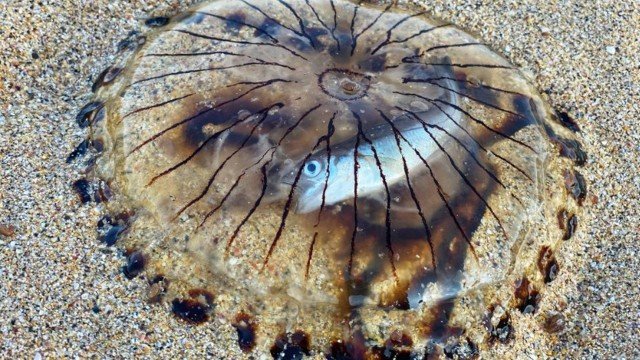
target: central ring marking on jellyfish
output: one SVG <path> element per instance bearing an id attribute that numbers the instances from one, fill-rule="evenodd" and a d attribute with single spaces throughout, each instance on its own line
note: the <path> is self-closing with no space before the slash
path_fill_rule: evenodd
<path id="1" fill-rule="evenodd" d="M 339 69 L 335 68 L 324 71 L 319 77 L 318 83 L 323 92 L 330 96 L 340 100 L 347 101 L 360 99 L 366 96 L 371 83 L 371 77 L 367 75 L 355 72 L 345 69 Z"/>

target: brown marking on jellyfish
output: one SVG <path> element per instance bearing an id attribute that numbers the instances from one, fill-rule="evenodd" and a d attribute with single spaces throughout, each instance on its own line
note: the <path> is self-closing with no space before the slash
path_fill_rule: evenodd
<path id="1" fill-rule="evenodd" d="M 560 313 L 554 312 L 546 314 L 542 327 L 546 332 L 553 334 L 562 332 L 566 326 L 566 320 L 564 315 Z"/>
<path id="2" fill-rule="evenodd" d="M 69 164 L 75 161 L 76 159 L 81 158 L 86 154 L 89 148 L 91 143 L 91 139 L 86 139 L 81 142 L 81 143 L 77 145 L 74 149 L 68 156 L 65 163 Z"/>
<path id="3" fill-rule="evenodd" d="M 550 125 L 546 123 L 543 123 L 545 131 L 554 145 L 559 148 L 559 152 L 560 156 L 567 158 L 571 160 L 578 166 L 582 166 L 586 163 L 588 156 L 586 152 L 582 149 L 582 145 L 577 141 L 573 139 L 568 139 L 558 135 Z M 533 102 L 531 103 L 535 106 Z"/>
<path id="4" fill-rule="evenodd" d="M 179 299 L 177 298 L 172 301 L 172 312 L 180 319 L 193 324 L 201 324 L 209 320 L 210 306 L 202 303 L 196 300 L 190 299 Z"/>
<path id="5" fill-rule="evenodd" d="M 160 178 L 172 172 L 186 164 L 203 151 L 209 144 L 213 144 L 221 135 L 226 134 L 230 135 L 225 138 L 225 146 L 232 145 L 227 143 L 235 137 L 231 134 L 238 134 L 235 132 L 242 132 L 242 126 L 250 128 L 249 135 L 239 134 L 238 137 L 243 138 L 238 149 L 233 153 L 222 163 L 218 167 L 209 183 L 212 183 L 215 177 L 227 162 L 229 158 L 244 148 L 247 143 L 252 139 L 258 141 L 252 137 L 256 131 L 263 123 L 267 119 L 269 111 L 275 108 L 280 108 L 285 105 L 281 103 L 268 106 L 242 118 L 239 117 L 236 110 L 234 115 L 234 108 L 229 108 L 230 112 L 226 114 L 218 112 L 215 117 L 211 116 L 193 122 L 184 128 L 184 138 L 193 144 L 200 144 L 187 157 L 158 174 L 153 177 L 147 184 L 148 187 Z M 208 125 L 216 126 L 216 119 L 222 118 L 222 123 L 229 123 L 231 118 L 231 124 L 211 134 L 206 131 Z M 252 127 L 249 123 L 256 118 L 254 116 L 260 116 Z M 207 186 L 206 191 L 211 187 Z"/>
<path id="6" fill-rule="evenodd" d="M 368 358 L 374 360 L 392 360 L 411 359 L 412 353 L 413 341 L 410 336 L 400 331 L 396 330 L 391 333 L 389 339 L 386 340 L 383 346 L 374 346 L 369 350 Z"/>
<path id="7" fill-rule="evenodd" d="M 506 185 L 499 179 L 498 175 L 493 172 L 498 170 L 496 169 L 491 171 L 484 165 L 482 163 L 470 148 L 476 146 L 482 150 L 483 150 L 485 155 L 491 154 L 504 162 L 509 166 L 525 176 L 529 181 L 533 182 L 531 176 L 518 166 L 508 159 L 501 155 L 495 152 L 491 152 L 479 141 L 485 139 L 478 139 L 475 137 L 464 127 L 457 121 L 436 102 L 431 103 L 451 121 L 456 125 L 456 127 L 465 133 L 468 138 L 472 140 L 473 144 L 466 143 L 461 139 L 445 130 L 441 127 L 436 125 L 430 125 L 433 127 L 444 132 L 464 149 L 469 154 L 476 164 L 482 168 L 492 179 L 505 189 L 507 189 Z M 500 129 L 502 133 L 506 130 Z M 522 202 L 518 199 L 517 199 L 520 203 Z"/>
<path id="8" fill-rule="evenodd" d="M 496 309 L 496 305 L 491 305 L 489 308 L 487 313 L 483 320 L 486 329 L 488 333 L 488 341 L 490 345 L 497 341 L 504 344 L 510 342 L 514 337 L 514 330 L 511 322 L 511 318 L 508 310 L 503 313 L 495 324 L 492 321 Z"/>
<path id="9" fill-rule="evenodd" d="M 545 283 L 548 283 L 552 281 L 556 278 L 559 266 L 556 260 L 552 249 L 547 246 L 543 246 L 539 252 L 539 256 L 537 262 L 538 270 L 543 274 Z"/>
<path id="10" fill-rule="evenodd" d="M 365 72 L 372 73 L 376 73 L 383 72 L 387 65 L 387 53 L 377 55 L 370 57 L 368 57 L 361 61 L 357 65 L 358 69 Z"/>
<path id="11" fill-rule="evenodd" d="M 116 125 L 120 124 L 123 121 L 130 116 L 138 113 L 158 108 L 190 97 L 194 95 L 194 93 L 191 93 L 184 95 L 154 104 L 146 106 L 130 111 L 126 114 L 116 121 Z"/>
<path id="12" fill-rule="evenodd" d="M 582 148 L 581 144 L 577 140 L 568 139 L 560 137 L 552 137 L 551 139 L 553 143 L 560 148 L 560 156 L 567 158 L 571 160 L 578 166 L 582 166 L 586 163 L 587 159 L 587 154 Z"/>
<path id="13" fill-rule="evenodd" d="M 477 357 L 479 353 L 478 346 L 468 337 L 463 338 L 465 339 L 461 339 L 445 346 L 444 349 L 444 353 L 447 358 L 456 359 L 472 359 Z"/>
<path id="14" fill-rule="evenodd" d="M 480 193 L 475 186 L 464 173 L 449 153 L 430 131 L 429 128 L 437 128 L 454 138 L 455 137 L 442 128 L 436 125 L 431 125 L 423 121 L 418 115 L 413 112 L 401 109 L 401 110 L 409 113 L 422 124 L 424 129 L 432 140 L 438 147 L 442 153 L 446 155 L 451 165 L 460 176 L 460 177 L 467 185 L 485 205 L 496 221 L 501 229 L 505 238 L 509 238 L 506 230 L 503 225 L 501 220 L 487 201 Z M 488 173 L 493 180 L 498 179 L 494 176 L 492 176 L 493 172 L 486 169 L 483 165 L 479 166 Z M 469 154 L 474 159 L 476 159 L 472 152 L 467 149 L 463 144 L 462 146 Z M 499 184 L 505 186 L 498 180 L 496 180 Z M 517 201 L 522 202 L 516 197 Z M 512 196 L 516 196 L 512 194 Z"/>
<path id="15" fill-rule="evenodd" d="M 577 203 L 581 206 L 586 196 L 586 183 L 583 176 L 579 172 L 575 171 L 568 170 L 564 170 L 563 174 L 565 187 L 568 193 L 575 199 Z"/>
<path id="16" fill-rule="evenodd" d="M 538 304 L 540 297 L 539 293 L 534 284 L 529 281 L 526 277 L 524 277 L 516 282 L 513 302 L 514 306 L 524 314 L 533 314 L 537 310 Z"/>
<path id="17" fill-rule="evenodd" d="M 254 138 L 254 132 L 259 128 L 266 124 L 264 122 L 268 115 L 268 111 L 262 112 L 262 116 L 258 121 L 258 122 L 244 138 L 244 139 L 234 151 L 225 158 L 216 169 L 214 173 L 209 178 L 207 184 L 200 193 L 179 209 L 174 216 L 173 220 L 179 217 L 187 209 L 203 198 L 209 191 L 217 176 L 223 169 L 226 164 L 252 141 L 257 143 L 257 139 Z M 210 216 L 218 210 L 226 200 L 236 186 L 249 169 L 259 164 L 269 151 L 268 149 L 258 161 L 251 166 L 247 168 L 237 177 L 235 182 L 218 205 L 207 214 L 200 224 L 198 228 L 202 226 Z M 278 108 L 282 108 L 284 105 L 280 103 L 269 106 L 269 109 Z M 269 127 L 265 127 L 264 132 L 271 130 Z"/>
<path id="18" fill-rule="evenodd" d="M 222 43 L 228 43 L 242 45 L 257 46 L 255 47 L 263 46 L 275 48 L 284 50 L 294 56 L 304 60 L 309 61 L 308 59 L 301 55 L 297 52 L 284 45 L 277 43 L 273 43 L 255 42 L 243 40 L 238 40 L 216 37 L 211 36 L 192 32 L 184 30 L 172 30 L 178 32 L 179 32 L 195 37 L 210 40 L 216 41 Z"/>
<path id="19" fill-rule="evenodd" d="M 268 184 L 267 172 L 267 168 L 274 158 L 274 154 L 284 141 L 300 124 L 304 119 L 309 117 L 309 115 L 324 105 L 322 104 L 317 104 L 302 114 L 296 122 L 287 129 L 278 142 L 264 153 L 263 157 L 270 153 L 272 154 L 269 159 L 262 165 L 261 170 L 262 178 L 261 183 L 262 185 L 260 194 L 247 214 L 241 221 L 227 242 L 225 249 L 226 256 L 228 256 L 230 248 L 242 227 L 254 213 L 259 206 L 266 192 Z M 238 181 L 245 174 L 244 170 L 238 179 Z M 262 158 L 256 163 L 257 164 L 262 161 Z"/>
<path id="20" fill-rule="evenodd" d="M 393 7 L 393 4 L 389 4 L 367 25 L 358 33 L 354 35 L 354 28 L 355 20 L 357 13 L 358 7 L 356 6 L 354 10 L 354 15 L 351 24 L 352 35 L 351 52 L 351 56 L 354 56 L 358 43 L 358 39 L 366 32 L 374 26 L 380 19 L 383 16 Z"/>
<path id="21" fill-rule="evenodd" d="M 75 181 L 72 185 L 73 188 L 77 194 L 82 204 L 85 204 L 92 201 L 92 184 L 88 180 L 83 178 Z"/>
<path id="22" fill-rule="evenodd" d="M 192 112 L 185 118 L 176 122 L 153 135 L 140 143 L 131 150 L 128 155 L 130 155 L 136 152 L 146 145 L 154 141 L 168 132 L 187 123 L 187 129 L 193 129 L 194 127 L 188 124 L 201 121 L 210 122 L 213 120 L 213 125 L 220 125 L 216 122 L 219 121 L 223 124 L 228 121 L 233 120 L 235 116 L 215 116 L 211 117 L 211 112 L 228 111 L 237 111 L 239 105 L 256 107 L 244 98 L 250 95 L 255 91 L 263 89 L 275 83 L 286 83 L 291 81 L 282 79 L 271 79 L 254 86 L 238 95 L 226 97 L 224 93 L 217 98 L 223 100 L 212 107 L 203 108 L 205 109 Z M 202 126 L 196 126 L 195 133 L 190 133 L 185 137 L 189 139 L 191 135 L 196 135 L 200 134 L 200 138 L 196 137 L 197 140 L 203 138 Z M 205 137 L 202 141 L 206 140 Z"/>
<path id="23" fill-rule="evenodd" d="M 499 129 L 494 128 L 488 125 L 485 121 L 474 116 L 469 112 L 457 105 L 448 101 L 440 99 L 432 99 L 418 94 L 402 92 L 393 91 L 393 93 L 406 96 L 416 97 L 424 100 L 431 103 L 434 102 L 440 103 L 449 107 L 450 107 L 466 116 L 466 117 L 487 130 L 508 140 L 516 143 L 528 149 L 537 154 L 536 150 L 530 145 L 512 137 L 511 134 L 503 132 Z M 515 127 L 520 126 L 518 121 L 513 122 Z M 477 139 L 476 140 L 481 143 L 483 142 Z"/>
<path id="24" fill-rule="evenodd" d="M 569 214 L 565 209 L 561 209 L 558 213 L 557 217 L 560 229 L 564 231 L 562 240 L 569 240 L 573 235 L 577 227 L 577 216 L 574 214 Z"/>
<path id="25" fill-rule="evenodd" d="M 165 16 L 156 16 L 158 17 L 147 18 L 149 19 L 145 20 L 145 25 L 152 28 L 162 27 L 167 25 L 170 21 L 170 18 Z"/>
<path id="26" fill-rule="evenodd" d="M 338 49 L 340 48 L 340 44 L 335 34 L 335 25 L 331 30 L 327 24 L 320 16 L 315 7 L 311 4 L 309 0 L 305 0 L 306 3 L 313 13 L 318 21 L 322 26 L 330 35 L 335 42 Z M 336 24 L 335 17 L 338 15 L 335 11 L 335 4 L 331 0 L 331 5 L 333 9 L 334 19 L 334 24 Z"/>
<path id="27" fill-rule="evenodd" d="M 94 101 L 89 103 L 82 107 L 82 108 L 76 116 L 76 122 L 80 128 L 85 128 L 92 124 L 97 123 L 104 115 L 103 106 L 104 108 L 104 103 L 98 101 Z"/>
<path id="28" fill-rule="evenodd" d="M 140 251 L 131 251 L 127 256 L 126 264 L 122 267 L 122 271 L 125 277 L 130 280 L 136 277 L 143 271 L 145 266 L 147 262 L 146 256 Z"/>
<path id="29" fill-rule="evenodd" d="M 385 190 L 386 198 L 385 227 L 385 242 L 392 272 L 395 281 L 398 282 L 398 277 L 395 262 L 395 255 L 391 235 L 391 197 L 388 183 L 381 164 L 380 158 L 374 144 L 365 134 L 362 127 L 362 122 L 360 117 L 357 113 L 353 112 L 353 116 L 356 118 L 358 126 L 358 136 L 362 138 L 369 146 L 373 153 L 375 161 L 377 167 Z"/>
<path id="30" fill-rule="evenodd" d="M 276 233 L 272 240 L 263 263 L 261 271 L 266 267 L 271 256 L 286 226 L 286 222 L 294 199 L 294 194 L 296 187 L 304 169 L 304 167 L 309 159 L 315 152 L 320 145 L 328 140 L 329 135 L 322 135 L 317 141 L 314 147 L 307 154 L 301 162 L 299 166 L 289 192 L 286 203 L 284 205 L 280 224 Z"/>
<path id="31" fill-rule="evenodd" d="M 195 288 L 188 291 L 189 298 L 182 299 L 175 298 L 172 302 L 172 312 L 179 318 L 187 322 L 194 324 L 201 324 L 209 320 L 209 313 L 213 310 L 214 302 L 213 294 L 211 294 L 208 290 Z"/>
<path id="32" fill-rule="evenodd" d="M 311 341 L 308 334 L 301 330 L 298 330 L 292 333 L 283 333 L 279 334 L 270 350 L 270 352 L 274 359 L 302 359 L 303 355 L 310 356 L 311 352 Z"/>
<path id="33" fill-rule="evenodd" d="M 580 129 L 578 124 L 567 112 L 563 111 L 559 112 L 556 112 L 557 117 L 556 120 L 565 127 L 569 129 L 574 132 L 580 132 Z"/>
<path id="34" fill-rule="evenodd" d="M 243 352 L 247 353 L 251 351 L 255 347 L 256 343 L 257 330 L 258 326 L 256 320 L 246 313 L 241 312 L 236 315 L 234 322 L 233 321 L 232 325 L 236 330 L 238 337 L 238 345 Z"/>
<path id="35" fill-rule="evenodd" d="M 117 67 L 109 67 L 100 73 L 94 82 L 92 86 L 92 92 L 96 92 L 100 88 L 112 82 L 121 72 L 124 68 Z"/>
<path id="36" fill-rule="evenodd" d="M 170 282 L 164 275 L 158 274 L 152 278 L 149 282 L 149 289 L 147 295 L 147 301 L 150 303 L 159 303 L 163 299 L 167 292 L 168 287 Z"/>
<path id="37" fill-rule="evenodd" d="M 228 16 L 224 16 L 202 11 L 200 11 L 197 13 L 207 16 L 221 20 L 225 22 L 225 26 L 229 29 L 229 28 L 236 32 L 243 27 L 248 27 L 254 29 L 258 36 L 265 36 L 269 38 L 274 44 L 278 44 L 279 40 L 260 27 L 250 24 L 246 22 L 246 15 L 239 11 L 232 14 Z"/>
<path id="38" fill-rule="evenodd" d="M 286 8 L 292 13 L 296 16 L 299 21 L 300 30 L 295 29 L 279 21 L 268 14 L 262 9 L 256 5 L 248 2 L 244 0 L 240 0 L 245 4 L 252 9 L 259 13 L 265 17 L 263 24 L 259 26 L 261 29 L 273 29 L 277 27 L 291 32 L 300 38 L 306 39 L 311 47 L 315 49 L 315 44 L 313 40 L 307 33 L 301 18 L 298 15 L 291 7 L 292 6 L 281 0 L 277 1 Z M 268 30 L 264 31 L 268 33 Z M 291 37 L 290 40 L 294 38 Z"/>
<path id="39" fill-rule="evenodd" d="M 444 200 L 445 204 L 441 205 L 441 211 L 434 213 L 438 216 L 431 220 L 432 226 L 426 228 L 434 228 L 439 234 L 433 242 L 439 244 L 438 252 L 441 254 L 432 256 L 439 261 L 437 268 L 443 267 L 450 269 L 442 274 L 442 279 L 448 282 L 455 283 L 456 272 L 463 268 L 467 250 L 467 245 L 458 236 L 454 222 L 459 221 L 461 225 L 460 232 L 472 234 L 479 224 L 486 209 L 481 200 L 471 201 L 474 197 L 470 188 L 463 188 L 454 197 Z M 424 255 L 424 260 L 415 262 L 415 254 L 422 254 L 431 252 L 425 243 L 425 231 L 415 225 L 423 223 L 416 217 L 414 226 L 403 224 L 393 230 L 394 238 L 399 239 L 394 244 L 402 262 L 398 267 L 400 273 L 409 274 L 400 276 L 400 283 L 381 295 L 380 307 L 393 306 L 400 308 L 409 308 L 409 290 L 413 291 L 414 298 L 424 290 L 423 286 L 430 282 L 440 280 L 433 272 L 434 265 L 429 271 L 421 270 L 431 258 Z M 368 229 L 366 233 L 359 234 L 359 244 L 370 253 L 375 255 L 379 250 L 379 243 L 384 243 L 382 234 L 386 233 L 382 225 L 361 219 L 361 227 Z M 381 261 L 374 256 L 368 260 L 369 264 L 360 274 L 367 274 L 358 281 L 358 273 L 353 273 L 354 280 L 367 285 L 385 280 L 385 273 L 390 274 L 379 265 L 372 267 L 373 263 Z M 486 197 L 494 190 L 494 186 L 488 179 L 475 187 L 482 197 Z M 358 206 L 362 207 L 368 214 L 367 219 L 386 218 L 383 216 L 376 216 L 368 210 L 376 206 L 367 205 L 367 200 L 362 200 Z M 366 295 L 370 290 L 361 287 L 361 293 L 345 291 L 347 298 L 353 295 L 360 296 Z M 436 193 L 438 186 L 434 185 L 427 192 Z M 446 206 L 447 200 L 452 211 L 447 215 Z M 359 254 L 359 262 L 367 258 L 363 254 Z M 353 288 L 347 281 L 342 288 Z M 342 304 L 348 304 L 350 299 L 343 299 Z M 411 288 L 407 285 L 407 280 L 412 282 Z M 344 210 L 337 217 L 343 216 Z M 399 132 L 398 139 L 403 136 Z M 383 212 L 382 206 L 378 211 Z M 474 172 L 481 172 L 479 168 Z M 407 214 L 402 214 L 405 219 Z M 458 214 L 452 217 L 452 213 Z M 453 245 L 451 239 L 455 239 Z"/>

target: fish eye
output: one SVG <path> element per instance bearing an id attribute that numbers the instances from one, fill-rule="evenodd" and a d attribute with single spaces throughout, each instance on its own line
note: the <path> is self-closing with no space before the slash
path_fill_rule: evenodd
<path id="1" fill-rule="evenodd" d="M 320 173 L 321 169 L 321 164 L 320 162 L 316 160 L 312 160 L 312 161 L 307 162 L 304 168 L 304 172 L 306 176 L 313 177 L 317 176 Z"/>

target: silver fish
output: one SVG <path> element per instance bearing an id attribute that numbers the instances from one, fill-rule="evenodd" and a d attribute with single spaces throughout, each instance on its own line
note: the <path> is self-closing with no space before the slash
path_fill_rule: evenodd
<path id="1" fill-rule="evenodd" d="M 381 176 L 382 172 L 389 187 L 405 179 L 403 155 L 410 173 L 416 169 L 424 169 L 425 165 L 422 159 L 429 160 L 441 152 L 439 145 L 442 146 L 452 138 L 446 133 L 453 134 L 458 128 L 454 121 L 458 123 L 462 116 L 460 112 L 442 106 L 447 114 L 435 106 L 422 113 L 404 114 L 391 120 L 399 134 L 400 149 L 393 128 L 387 123 L 371 129 L 364 130 L 364 134 L 371 144 L 362 138 L 357 149 L 358 178 L 357 197 L 372 197 L 384 193 L 384 183 Z M 296 186 L 296 213 L 307 213 L 317 210 L 321 207 L 324 192 L 325 207 L 354 198 L 355 179 L 355 140 L 333 146 L 329 160 L 325 149 L 319 150 L 307 159 L 303 166 L 299 179 L 295 182 L 296 170 L 285 176 L 283 182 Z M 457 97 L 451 92 L 446 92 L 443 96 L 447 102 L 457 105 Z M 451 88 L 455 88 L 451 81 L 447 86 Z M 378 166 L 375 155 L 381 164 Z M 416 119 L 416 114 L 423 122 Z"/>

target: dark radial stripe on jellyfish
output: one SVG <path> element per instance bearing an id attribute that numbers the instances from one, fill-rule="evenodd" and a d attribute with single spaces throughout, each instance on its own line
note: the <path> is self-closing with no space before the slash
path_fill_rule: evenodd
<path id="1" fill-rule="evenodd" d="M 587 156 L 574 136 L 575 122 L 552 111 L 516 69 L 482 42 L 449 24 L 427 18 L 424 12 L 402 10 L 389 0 L 380 5 L 344 0 L 210 1 L 172 19 L 161 17 L 148 20 L 148 25 L 157 28 L 148 36 L 131 35 L 121 51 L 136 54 L 101 74 L 94 99 L 75 118 L 80 126 L 91 128 L 91 138 L 78 146 L 67 162 L 89 157 L 90 168 L 104 181 L 93 197 L 89 181 L 74 183 L 84 202 L 99 198 L 112 213 L 136 213 L 125 221 L 105 220 L 101 231 L 103 242 L 137 250 L 129 255 L 123 271 L 131 279 L 148 270 L 163 274 L 161 283 L 168 284 L 173 268 L 190 269 L 170 280 L 174 290 L 196 283 L 216 290 L 229 301 L 216 302 L 214 294 L 181 294 L 157 285 L 153 299 L 170 298 L 175 315 L 193 324 L 207 321 L 216 311 L 232 317 L 241 350 L 249 353 L 270 342 L 273 356 L 300 356 L 323 352 L 333 356 L 410 356 L 412 348 L 460 336 L 456 344 L 471 344 L 472 330 L 459 328 L 455 300 L 475 289 L 484 289 L 510 278 L 524 236 L 545 237 L 537 231 L 558 223 L 565 239 L 572 237 L 576 224 L 575 211 L 568 205 L 549 220 L 538 210 L 547 200 L 542 179 L 559 179 L 558 200 L 572 198 L 580 205 L 587 195 L 584 177 L 570 167 L 585 165 Z M 526 259 L 549 283 L 559 268 L 549 241 L 544 254 Z M 516 307 L 530 312 L 541 285 L 528 282 L 518 288 Z M 303 309 L 295 319 L 273 321 L 293 299 Z M 547 174 L 550 162 L 563 164 L 567 168 Z M 381 314 L 396 322 L 390 327 L 377 322 Z M 282 334 L 271 341 L 259 340 L 260 334 Z M 443 349 L 445 354 L 458 354 L 463 345 Z M 319 350 L 315 345 L 340 340 L 329 348 Z"/>

